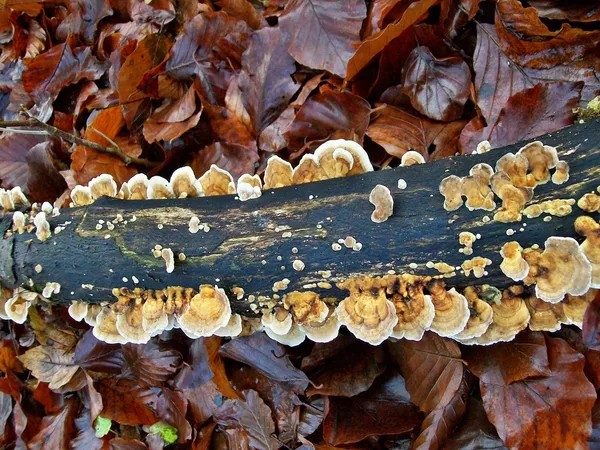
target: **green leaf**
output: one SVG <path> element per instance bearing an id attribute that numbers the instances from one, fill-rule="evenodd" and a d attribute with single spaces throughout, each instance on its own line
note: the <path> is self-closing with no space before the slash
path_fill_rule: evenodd
<path id="1" fill-rule="evenodd" d="M 167 424 L 161 421 L 154 424 L 148 428 L 148 432 L 153 433 L 159 433 L 165 444 L 165 445 L 169 445 L 177 441 L 178 437 L 178 430 L 174 427 Z"/>
<path id="2" fill-rule="evenodd" d="M 95 433 L 96 437 L 101 438 L 108 434 L 110 430 L 112 422 L 110 419 L 105 418 L 101 416 L 98 416 L 95 421 L 94 424 Z"/>

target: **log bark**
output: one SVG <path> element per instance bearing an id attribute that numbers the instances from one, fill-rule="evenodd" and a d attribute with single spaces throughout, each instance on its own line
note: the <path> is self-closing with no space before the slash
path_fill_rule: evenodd
<path id="1" fill-rule="evenodd" d="M 231 294 L 231 288 L 241 287 L 247 295 L 273 297 L 273 284 L 286 278 L 290 280 L 287 289 L 278 293 L 307 290 L 304 286 L 327 282 L 311 289 L 327 297 L 343 298 L 345 294 L 334 283 L 351 277 L 384 275 L 390 271 L 423 275 L 439 275 L 438 271 L 426 267 L 426 263 L 442 261 L 457 267 L 467 258 L 481 256 L 493 260 L 484 278 L 458 274 L 445 280 L 450 287 L 487 284 L 501 288 L 514 283 L 501 273 L 499 250 L 506 241 L 517 240 L 524 248 L 537 243 L 543 248 L 545 239 L 554 235 L 577 237 L 572 222 L 584 212 L 574 205 L 572 214 L 545 221 L 540 217 L 515 223 L 483 222 L 483 216 L 493 217 L 493 212 L 467 210 L 464 206 L 453 212 L 446 212 L 437 186 L 448 175 L 466 176 L 473 165 L 484 162 L 493 166 L 501 155 L 519 150 L 521 143 L 478 155 L 454 157 L 422 165 L 379 171 L 362 175 L 265 191 L 260 198 L 244 202 L 228 196 L 183 199 L 126 201 L 105 197 L 86 207 L 63 209 L 58 217 L 50 218 L 51 229 L 64 225 L 64 230 L 42 243 L 32 233 L 14 234 L 0 241 L 0 283 L 10 288 L 25 286 L 31 290 L 41 291 L 47 282 L 58 282 L 62 287 L 51 301 L 64 304 L 76 300 L 92 303 L 116 301 L 110 291 L 116 287 L 160 289 L 170 286 L 197 287 L 202 284 L 217 284 Z M 578 198 L 600 186 L 600 122 L 592 120 L 539 138 L 543 143 L 558 147 L 560 158 L 570 165 L 570 180 L 561 186 L 550 183 L 536 187 L 532 203 L 553 199 Z M 395 202 L 393 215 L 384 223 L 373 223 L 370 218 L 373 207 L 369 201 L 369 193 L 376 184 L 383 184 L 391 190 Z M 155 245 L 171 248 L 175 254 L 185 253 L 185 261 L 176 260 L 174 272 L 167 274 L 164 260 L 151 255 Z M 459 252 L 458 234 L 463 231 L 481 234 L 482 238 L 475 243 L 473 255 L 466 257 Z M 342 246 L 342 251 L 332 251 L 332 244 L 350 235 L 363 245 L 359 252 Z M 192 215 L 209 225 L 211 231 L 192 234 L 187 228 Z M 233 311 L 251 314 L 246 299 L 238 301 L 231 295 Z M 10 228 L 12 213 L 1 217 L 0 225 L 3 235 Z M 125 219 L 109 231 L 105 224 L 120 215 Z M 297 258 L 306 265 L 302 271 L 295 270 L 292 264 Z M 402 190 L 397 187 L 399 178 L 405 180 L 408 188 Z M 331 271 L 331 277 L 325 279 L 323 271 Z M 516 231 L 513 236 L 506 236 L 509 229 Z"/>

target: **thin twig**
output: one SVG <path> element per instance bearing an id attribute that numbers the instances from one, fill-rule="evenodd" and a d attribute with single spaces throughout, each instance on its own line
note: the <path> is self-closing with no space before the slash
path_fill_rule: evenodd
<path id="1" fill-rule="evenodd" d="M 108 147 L 91 141 L 85 140 L 43 122 L 34 117 L 24 120 L 0 121 L 0 130 L 18 134 L 32 134 L 30 130 L 18 129 L 14 127 L 35 128 L 40 128 L 45 135 L 54 136 L 70 143 L 87 147 L 95 150 L 99 152 L 113 155 L 124 161 L 126 165 L 132 164 L 150 168 L 157 166 L 159 164 L 146 159 L 131 156 L 122 151 L 118 146 L 112 147 Z M 34 133 L 38 135 L 43 133 Z"/>

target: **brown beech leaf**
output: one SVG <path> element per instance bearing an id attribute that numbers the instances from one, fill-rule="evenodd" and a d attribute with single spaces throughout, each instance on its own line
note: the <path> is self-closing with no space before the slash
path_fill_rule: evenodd
<path id="1" fill-rule="evenodd" d="M 373 346 L 356 340 L 352 345 L 347 346 L 333 358 L 310 375 L 312 386 L 307 390 L 306 395 L 310 396 L 319 394 L 333 396 L 352 397 L 369 389 L 376 378 L 386 370 L 386 361 L 383 348 L 379 346 Z"/>
<path id="2" fill-rule="evenodd" d="M 200 176 L 210 169 L 211 164 L 215 164 L 220 168 L 228 171 L 235 179 L 245 173 L 253 174 L 255 170 L 255 164 L 258 160 L 258 153 L 254 151 L 250 151 L 241 145 L 216 142 L 202 149 L 195 154 L 190 164 L 197 176 Z"/>
<path id="3" fill-rule="evenodd" d="M 69 450 L 71 440 L 75 434 L 75 429 L 74 422 L 77 411 L 77 404 L 74 399 L 69 399 L 61 411 L 53 415 L 45 416 L 42 420 L 39 431 L 28 443 L 27 448 L 33 450 L 53 449 L 60 450 Z"/>
<path id="4" fill-rule="evenodd" d="M 211 418 L 223 403 L 225 398 L 213 381 L 209 381 L 192 388 L 181 389 L 187 399 L 191 415 L 195 424 L 202 424 Z"/>
<path id="5" fill-rule="evenodd" d="M 33 393 L 33 398 L 37 401 L 44 406 L 44 411 L 48 414 L 53 414 L 61 410 L 65 403 L 65 396 L 56 393 L 52 391 L 49 387 L 48 383 L 44 382 L 39 382 L 35 389 Z"/>
<path id="6" fill-rule="evenodd" d="M 80 47 L 73 50 L 66 42 L 55 46 L 31 60 L 22 73 L 22 80 L 24 88 L 39 105 L 49 99 L 53 101 L 64 87 L 84 79 L 95 80 L 99 79 L 108 68 L 108 64 L 101 62 L 92 55 L 90 47 Z"/>
<path id="7" fill-rule="evenodd" d="M 147 116 L 147 112 L 149 105 L 149 95 L 138 88 L 144 79 L 144 75 L 153 68 L 159 65 L 165 58 L 168 53 L 171 43 L 164 35 L 156 34 L 150 34 L 137 43 L 135 50 L 129 54 L 118 72 L 118 84 L 117 89 L 119 96 L 119 102 L 122 106 L 123 116 L 129 125 L 139 125 Z"/>
<path id="8" fill-rule="evenodd" d="M 47 141 L 48 137 L 44 136 L 19 134 L 4 133 L 0 138 L 0 178 L 2 181 L 2 186 L 6 188 L 11 188 L 17 186 L 24 188 L 27 184 L 29 177 L 29 169 L 26 157 L 31 148 L 40 143 Z"/>
<path id="9" fill-rule="evenodd" d="M 157 395 L 149 388 L 141 387 L 136 379 L 130 378 L 121 378 L 112 377 L 102 379 L 97 385 L 97 390 L 101 394 L 103 402 L 103 409 L 100 416 L 116 421 L 121 424 L 134 426 L 141 425 L 151 425 L 155 423 L 159 420 L 155 414 L 157 401 Z"/>
<path id="10" fill-rule="evenodd" d="M 285 108 L 299 87 L 293 80 L 291 76 L 295 71 L 294 59 L 286 52 L 287 42 L 279 28 L 266 28 L 253 34 L 249 46 L 242 56 L 242 70 L 237 77 L 237 87 L 240 93 L 243 106 L 250 116 L 255 136 L 259 135 Z"/>
<path id="11" fill-rule="evenodd" d="M 469 96 L 469 91 L 471 80 L 469 68 L 465 61 L 457 57 L 438 59 L 433 56 L 427 47 L 418 46 L 409 55 L 402 72 L 402 76 L 404 91 L 409 97 L 414 108 L 423 114 L 435 120 L 448 122 L 458 118 L 462 115 L 464 105 Z"/>
<path id="12" fill-rule="evenodd" d="M 582 335 L 583 342 L 588 349 L 600 350 L 600 291 L 588 306 L 585 312 L 583 320 Z"/>
<path id="13" fill-rule="evenodd" d="M 547 450 L 585 447 L 592 429 L 591 412 L 596 399 L 595 389 L 584 375 L 584 357 L 576 352 L 563 339 L 546 337 L 550 372 L 551 376 L 530 378 L 508 384 L 503 383 L 501 378 L 483 372 L 480 381 L 480 387 L 485 409 L 491 421 L 496 427 L 501 438 L 509 448 L 518 448 L 524 450 L 543 448 Z M 492 379 L 491 383 L 484 381 Z"/>
<path id="14" fill-rule="evenodd" d="M 572 111 L 577 107 L 581 93 L 583 82 L 566 82 L 560 83 L 538 84 L 532 88 L 524 90 L 512 96 L 499 116 L 498 122 L 492 132 L 489 140 L 493 147 L 501 147 L 555 131 L 571 124 L 576 120 L 576 114 Z"/>
<path id="15" fill-rule="evenodd" d="M 192 438 L 192 429 L 189 423 L 186 419 L 186 414 L 188 403 L 186 396 L 181 391 L 173 391 L 167 388 L 157 389 L 157 400 L 156 413 L 163 421 L 178 429 L 178 443 L 184 443 Z"/>
<path id="16" fill-rule="evenodd" d="M 384 50 L 391 41 L 398 37 L 411 26 L 423 19 L 427 15 L 430 8 L 439 3 L 440 0 L 423 0 L 410 4 L 403 14 L 399 21 L 389 25 L 382 30 L 369 37 L 361 42 L 348 62 L 348 68 L 345 76 L 347 81 L 353 78 L 364 68 L 365 68 L 374 57 Z"/>
<path id="17" fill-rule="evenodd" d="M 41 381 L 48 382 L 50 389 L 58 389 L 69 382 L 79 367 L 74 364 L 74 352 L 61 349 L 63 348 L 40 345 L 29 350 L 18 357 L 25 367 L 31 371 L 33 376 Z"/>
<path id="18" fill-rule="evenodd" d="M 74 363 L 84 369 L 96 372 L 119 374 L 123 372 L 126 366 L 126 362 L 120 345 L 112 345 L 96 339 L 90 328 L 78 341 L 75 350 L 74 359 Z"/>
<path id="19" fill-rule="evenodd" d="M 272 340 L 264 333 L 256 333 L 252 335 L 232 340 L 222 345 L 219 351 L 220 355 L 246 364 L 254 368 L 267 377 L 284 385 L 289 387 L 293 392 L 300 394 L 304 392 L 309 383 L 308 377 L 301 371 L 295 368 L 279 344 Z"/>
<path id="20" fill-rule="evenodd" d="M 547 376 L 551 374 L 545 340 L 542 332 L 522 332 L 513 341 L 497 343 L 489 347 L 471 346 L 464 346 L 463 357 L 471 371 L 483 382 L 490 384 L 509 384 L 531 377 Z"/>
<path id="21" fill-rule="evenodd" d="M 258 147 L 265 152 L 275 153 L 287 147 L 288 143 L 283 134 L 292 122 L 295 116 L 295 112 L 293 106 L 288 106 L 279 116 L 276 120 L 263 130 L 259 136 L 258 143 Z"/>
<path id="22" fill-rule="evenodd" d="M 230 428 L 242 429 L 248 434 L 250 447 L 260 450 L 275 450 L 281 448 L 276 440 L 271 437 L 275 432 L 275 425 L 273 421 L 271 409 L 265 404 L 256 391 L 251 390 L 247 390 L 242 392 L 246 401 L 239 399 L 225 401 L 222 406 L 215 415 L 214 419 L 219 425 Z"/>
<path id="23" fill-rule="evenodd" d="M 248 0 L 219 0 L 218 3 L 221 9 L 225 11 L 232 16 L 245 21 L 252 29 L 257 30 L 267 26 L 267 22 L 263 17 Z"/>
<path id="24" fill-rule="evenodd" d="M 464 368 L 459 347 L 454 341 L 439 336 L 431 332 L 427 332 L 421 341 L 400 341 L 388 344 L 388 348 L 394 361 L 398 364 L 406 380 L 406 387 L 410 395 L 411 401 L 417 405 L 421 411 L 427 414 L 439 407 L 447 405 L 451 399 L 455 397 L 463 378 Z"/>
<path id="25" fill-rule="evenodd" d="M 589 439 L 588 444 L 590 445 L 590 449 L 596 449 L 600 444 L 600 400 L 597 399 L 592 410 L 592 432 Z"/>
<path id="26" fill-rule="evenodd" d="M 465 371 L 460 387 L 449 403 L 434 410 L 427 415 L 421 426 L 421 431 L 414 443 L 412 448 L 415 450 L 434 450 L 441 449 L 448 436 L 450 435 L 461 420 L 466 411 L 467 403 L 473 384 L 474 378 L 469 373 Z"/>
<path id="27" fill-rule="evenodd" d="M 380 145 L 391 155 L 398 157 L 411 150 L 421 153 L 426 159 L 430 159 L 429 152 L 433 145 L 435 149 L 431 156 L 431 160 L 454 155 L 459 149 L 458 144 L 461 132 L 467 121 L 456 121 L 448 123 L 434 122 L 420 116 L 415 111 L 408 108 L 398 108 L 387 105 L 381 105 L 373 110 L 371 122 L 366 133 L 373 141 Z"/>
<path id="28" fill-rule="evenodd" d="M 57 168 L 55 162 L 55 155 L 60 149 L 60 142 L 55 140 L 40 143 L 32 147 L 27 154 L 25 158 L 29 169 L 29 175 L 26 186 L 24 190 L 28 195 L 31 200 L 40 202 L 44 201 L 48 201 L 52 202 L 60 196 L 67 188 L 67 184 Z"/>
<path id="29" fill-rule="evenodd" d="M 19 360 L 15 351 L 15 346 L 10 339 L 3 339 L 0 343 L 0 372 L 6 373 L 10 372 L 15 373 L 22 373 L 24 369 L 22 364 L 20 360 Z"/>
<path id="30" fill-rule="evenodd" d="M 480 3 L 484 0 L 442 0 L 441 3 L 440 21 L 447 35 L 454 38 L 459 30 L 475 17 L 475 16 L 479 10 Z"/>
<path id="31" fill-rule="evenodd" d="M 591 67 L 598 67 L 598 57 L 595 51 L 600 43 L 600 30 L 586 31 L 564 23 L 559 31 L 552 31 L 540 20 L 535 8 L 525 8 L 519 0 L 504 0 L 497 3 L 496 16 L 496 28 L 503 50 L 515 61 L 522 65 L 539 69 L 550 68 L 557 65 L 579 62 L 579 64 L 587 64 Z M 589 62 L 585 62 L 585 58 L 589 58 Z"/>
<path id="32" fill-rule="evenodd" d="M 151 2 L 137 0 L 133 2 L 131 9 L 131 16 L 134 21 L 140 23 L 153 23 L 159 26 L 163 26 L 174 20 L 176 16 L 175 6 L 171 0 L 155 0 Z"/>
<path id="33" fill-rule="evenodd" d="M 77 433 L 70 443 L 71 450 L 104 450 L 105 446 L 103 440 L 96 437 L 89 410 L 82 408 L 77 418 L 75 418 L 75 425 Z"/>
<path id="34" fill-rule="evenodd" d="M 341 77 L 345 77 L 348 63 L 354 52 L 354 44 L 360 42 L 360 33 L 362 22 L 366 15 L 366 4 L 361 0 L 292 0 L 286 3 L 284 14 L 278 20 L 283 33 L 290 37 L 289 52 L 299 63 L 314 69 L 323 69 Z"/>
<path id="35" fill-rule="evenodd" d="M 418 428 L 422 420 L 421 415 L 416 407 L 410 401 L 403 377 L 396 372 L 392 372 L 368 391 L 351 398 L 328 397 L 328 411 L 323 424 L 323 435 L 326 442 L 332 445 L 337 445 L 357 442 L 369 436 L 393 435 L 406 433 Z"/>
<path id="36" fill-rule="evenodd" d="M 338 138 L 350 139 L 357 138 L 361 142 L 369 122 L 370 106 L 366 100 L 347 91 L 340 91 L 327 90 L 309 98 L 298 111 L 294 120 L 283 135 L 288 141 L 290 149 L 299 150 L 312 142 Z"/>
<path id="37" fill-rule="evenodd" d="M 106 153 L 102 153 L 84 146 L 77 146 L 71 157 L 72 159 L 71 169 L 75 171 L 75 179 L 80 184 L 87 184 L 91 179 L 100 174 L 105 173 L 111 174 L 119 186 L 137 173 L 137 169 L 132 165 L 127 166 L 120 158 Z M 112 145 L 102 135 L 114 140 L 125 124 L 125 120 L 123 116 L 121 107 L 117 106 L 99 111 L 90 121 L 84 135 L 84 139 L 104 145 Z M 139 156 L 142 148 L 138 145 L 124 146 L 121 149 L 131 156 Z"/>
<path id="38" fill-rule="evenodd" d="M 192 85 L 185 95 L 178 99 L 166 99 L 162 106 L 160 107 L 144 122 L 143 129 L 144 138 L 151 143 L 161 140 L 171 141 L 177 138 L 198 124 L 203 109 L 195 88 Z"/>
<path id="39" fill-rule="evenodd" d="M 8 419 L 12 413 L 12 399 L 10 395 L 0 392 L 0 436 L 4 436 L 6 429 L 6 425 Z"/>
<path id="40" fill-rule="evenodd" d="M 553 0 L 528 0 L 529 5 L 535 8 L 539 16 L 544 18 L 558 20 L 567 20 L 573 22 L 587 22 L 600 21 L 600 5 L 586 0 L 578 0 L 557 2 Z"/>
<path id="41" fill-rule="evenodd" d="M 205 344 L 205 340 L 210 338 L 199 338 L 194 340 L 189 347 L 188 356 L 183 366 L 175 378 L 175 386 L 179 389 L 187 389 L 196 387 L 211 380 L 214 376 L 209 363 L 209 357 L 208 350 Z"/>
<path id="42" fill-rule="evenodd" d="M 109 441 L 110 445 L 110 450 L 147 450 L 148 446 L 141 441 L 136 439 L 125 439 L 118 437 L 120 438 L 114 438 Z"/>
<path id="43" fill-rule="evenodd" d="M 27 41 L 25 52 L 24 60 L 29 60 L 36 57 L 45 50 L 46 46 L 46 40 L 47 36 L 45 31 L 39 23 L 35 20 L 30 20 Z"/>
<path id="44" fill-rule="evenodd" d="M 368 37 L 381 30 L 384 26 L 383 22 L 386 17 L 402 0 L 375 0 L 370 3 L 368 8 L 366 25 L 362 34 L 364 38 Z"/>
<path id="45" fill-rule="evenodd" d="M 466 413 L 458 427 L 446 441 L 443 448 L 445 450 L 507 450 L 502 441 L 498 436 L 496 430 L 493 425 L 489 422 L 481 400 L 472 396 L 468 398 Z"/>
<path id="46" fill-rule="evenodd" d="M 141 385 L 154 386 L 162 386 L 182 366 L 182 356 L 178 351 L 159 345 L 153 341 L 143 345 L 127 344 L 123 345 L 123 355 L 128 364 L 131 371 L 138 379 Z"/>
<path id="47" fill-rule="evenodd" d="M 57 30 L 57 34 L 66 40 L 69 34 L 79 35 L 85 43 L 92 44 L 99 21 L 114 14 L 109 0 L 93 0 L 89 1 L 77 0 L 70 0 L 71 13 L 59 26 Z"/>

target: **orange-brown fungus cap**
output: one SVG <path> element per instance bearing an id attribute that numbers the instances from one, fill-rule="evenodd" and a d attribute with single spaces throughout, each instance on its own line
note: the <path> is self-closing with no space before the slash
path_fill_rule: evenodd
<path id="1" fill-rule="evenodd" d="M 521 148 L 517 154 L 525 157 L 528 161 L 530 170 L 534 177 L 537 184 L 546 184 L 550 179 L 550 169 L 554 168 L 558 162 L 558 157 L 556 149 L 553 147 L 543 145 L 540 141 L 535 141 Z"/>
<path id="2" fill-rule="evenodd" d="M 588 216 L 579 216 L 575 222 L 575 228 L 577 233 L 587 238 L 584 241 L 580 246 L 583 253 L 591 263 L 592 267 L 592 273 L 591 288 L 600 288 L 600 225 L 592 218 Z"/>
<path id="3" fill-rule="evenodd" d="M 461 178 L 455 175 L 450 175 L 442 180 L 439 187 L 439 192 L 445 197 L 444 208 L 448 211 L 453 211 L 459 208 L 463 205 L 462 194 L 462 182 Z"/>

